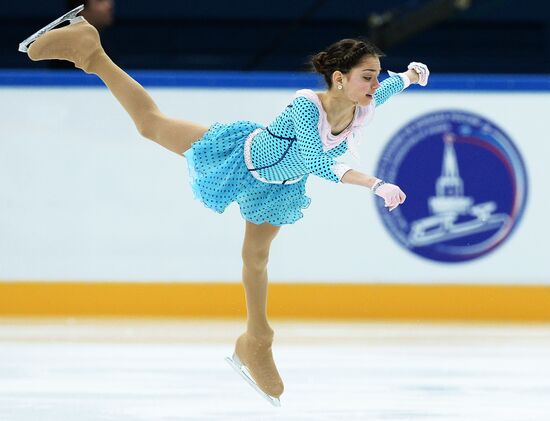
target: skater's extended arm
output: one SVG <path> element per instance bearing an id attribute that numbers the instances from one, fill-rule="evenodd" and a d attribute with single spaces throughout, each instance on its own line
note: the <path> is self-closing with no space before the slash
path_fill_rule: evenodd
<path id="1" fill-rule="evenodd" d="M 361 172 L 353 169 L 349 169 L 343 176 L 340 181 L 345 184 L 352 184 L 364 187 L 371 189 L 374 185 L 378 179 L 375 177 Z"/>
<path id="2" fill-rule="evenodd" d="M 415 84 L 419 83 L 424 87 L 427 83 L 429 75 L 429 71 L 427 67 L 421 63 L 412 62 L 409 66 L 408 70 L 398 74 L 390 72 L 391 76 L 380 83 L 380 87 L 376 91 L 374 96 L 375 106 L 377 107 L 383 104 L 391 97 L 396 94 L 401 92 L 411 84 Z"/>

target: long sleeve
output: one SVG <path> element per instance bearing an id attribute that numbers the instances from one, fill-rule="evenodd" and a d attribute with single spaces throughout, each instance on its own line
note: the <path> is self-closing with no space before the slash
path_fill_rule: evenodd
<path id="1" fill-rule="evenodd" d="M 392 96 L 401 92 L 405 87 L 405 85 L 402 79 L 399 75 L 395 75 L 385 79 L 380 85 L 376 91 L 374 95 L 375 105 L 377 107 L 383 104 Z"/>
<path id="2" fill-rule="evenodd" d="M 319 133 L 318 126 L 320 115 L 317 106 L 305 97 L 298 97 L 292 102 L 291 115 L 295 130 L 298 148 L 304 163 L 310 173 L 334 182 L 339 182 L 344 174 L 350 167 L 342 163 L 338 163 L 323 151 L 321 138 Z"/>

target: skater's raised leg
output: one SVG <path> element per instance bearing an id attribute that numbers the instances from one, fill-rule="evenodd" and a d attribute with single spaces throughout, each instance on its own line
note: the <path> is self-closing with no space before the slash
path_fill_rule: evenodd
<path id="1" fill-rule="evenodd" d="M 142 86 L 134 80 L 114 63 L 107 55 L 101 45 L 99 35 L 96 29 L 83 19 L 77 23 L 61 28 L 49 31 L 32 43 L 28 49 L 28 55 L 33 60 L 59 59 L 73 62 L 75 66 L 89 73 L 95 74 L 100 77 L 112 93 L 128 113 L 139 131 L 143 136 L 178 154 L 182 154 L 207 131 L 207 127 L 191 122 L 170 118 L 162 114 L 152 99 Z"/>

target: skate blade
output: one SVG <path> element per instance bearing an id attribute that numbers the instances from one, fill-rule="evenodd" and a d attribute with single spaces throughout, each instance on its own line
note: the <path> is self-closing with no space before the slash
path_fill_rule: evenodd
<path id="1" fill-rule="evenodd" d="M 60 17 L 44 27 L 20 43 L 19 46 L 18 51 L 25 53 L 28 51 L 29 45 L 41 36 L 62 23 L 68 20 L 72 24 L 84 21 L 84 18 L 81 16 L 75 16 L 79 13 L 85 8 L 81 5 Z"/>
<path id="2" fill-rule="evenodd" d="M 276 407 L 281 407 L 280 399 L 269 395 L 262 391 L 258 386 L 250 374 L 246 367 L 240 361 L 234 353 L 233 357 L 226 357 L 225 359 L 238 374 L 254 389 L 265 399 L 269 402 Z"/>

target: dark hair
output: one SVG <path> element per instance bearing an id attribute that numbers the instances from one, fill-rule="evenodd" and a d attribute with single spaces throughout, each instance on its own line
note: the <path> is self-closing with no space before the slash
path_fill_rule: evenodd
<path id="1" fill-rule="evenodd" d="M 349 72 L 354 67 L 366 56 L 371 56 L 380 57 L 384 55 L 374 44 L 367 40 L 361 39 L 343 39 L 331 45 L 327 49 L 314 55 L 311 60 L 311 64 L 316 72 L 323 75 L 328 87 L 332 88 L 332 74 L 336 71 L 340 71 L 345 74 Z"/>

